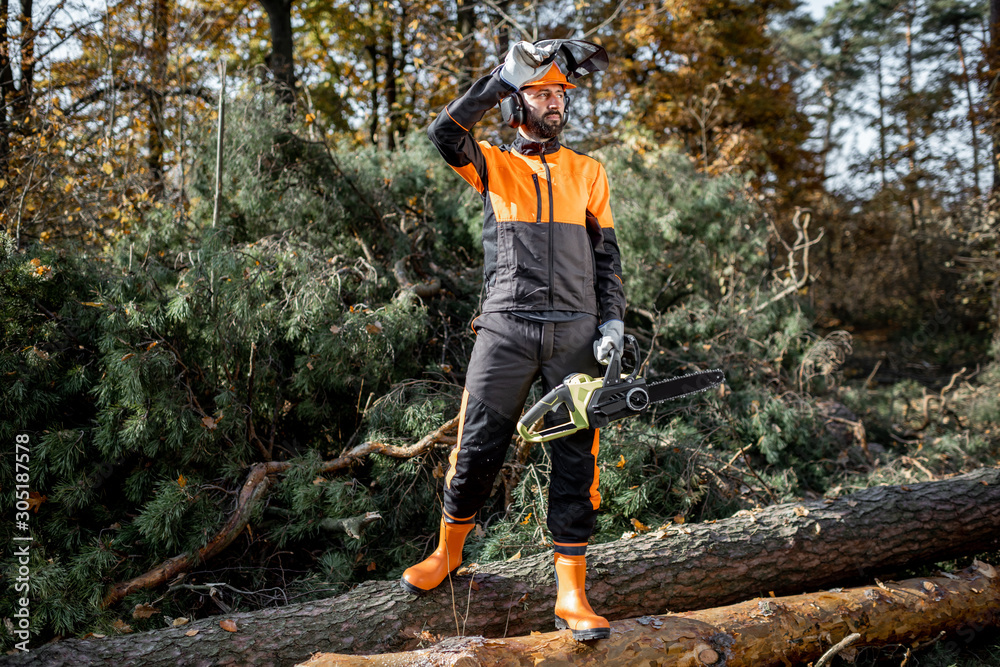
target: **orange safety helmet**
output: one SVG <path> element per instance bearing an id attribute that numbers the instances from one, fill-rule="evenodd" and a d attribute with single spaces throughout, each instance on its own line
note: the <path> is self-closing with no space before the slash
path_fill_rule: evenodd
<path id="1" fill-rule="evenodd" d="M 547 72 L 539 79 L 526 84 L 520 88 L 523 89 L 530 87 L 551 84 L 558 84 L 563 86 L 565 90 L 573 89 L 577 87 L 570 82 L 560 69 L 557 63 L 553 62 Z"/>

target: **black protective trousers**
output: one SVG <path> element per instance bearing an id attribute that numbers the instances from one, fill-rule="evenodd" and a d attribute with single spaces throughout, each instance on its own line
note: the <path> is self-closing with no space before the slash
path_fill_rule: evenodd
<path id="1" fill-rule="evenodd" d="M 598 377 L 602 370 L 594 359 L 593 343 L 597 336 L 597 318 L 589 315 L 567 322 L 540 322 L 524 319 L 508 312 L 489 312 L 478 317 L 473 326 L 477 335 L 468 370 L 460 417 L 458 441 L 450 456 L 451 465 L 445 479 L 444 506 L 446 520 L 463 522 L 471 520 L 487 500 L 503 463 L 532 383 L 540 375 L 544 392 L 561 383 L 567 375 L 578 372 Z M 600 502 L 599 477 L 596 461 L 599 445 L 599 431 L 590 428 L 550 441 L 552 467 L 550 482 L 547 524 L 558 551 L 572 554 L 584 552 L 586 543 L 592 534 Z M 550 413 L 552 424 L 566 421 L 566 413 Z"/>

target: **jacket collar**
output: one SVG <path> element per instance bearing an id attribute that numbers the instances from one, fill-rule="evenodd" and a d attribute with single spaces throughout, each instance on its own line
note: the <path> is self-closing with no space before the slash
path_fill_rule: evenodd
<path id="1" fill-rule="evenodd" d="M 532 156 L 555 153 L 559 150 L 561 146 L 557 137 L 545 142 L 536 142 L 526 138 L 522 135 L 519 132 L 510 146 L 514 150 L 523 155 Z"/>

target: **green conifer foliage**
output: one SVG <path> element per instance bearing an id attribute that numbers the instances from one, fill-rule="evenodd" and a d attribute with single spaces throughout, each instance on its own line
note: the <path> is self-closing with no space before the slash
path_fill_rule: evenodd
<path id="1" fill-rule="evenodd" d="M 18 432 L 32 437 L 32 487 L 37 492 L 33 578 L 47 602 L 36 607 L 32 625 L 41 637 L 104 629 L 138 602 L 157 599 L 150 590 L 131 595 L 118 609 L 99 610 L 108 585 L 140 575 L 165 559 L 201 548 L 225 522 L 248 466 L 264 460 L 290 460 L 292 468 L 271 488 L 267 511 L 254 514 L 243 547 L 264 557 L 279 549 L 293 549 L 293 570 L 316 569 L 296 585 L 300 594 L 363 576 L 370 561 L 360 559 L 371 538 L 338 531 L 336 521 L 378 509 L 391 516 L 378 493 L 351 477 L 322 480 L 317 467 L 358 438 L 359 410 L 398 381 L 420 374 L 424 341 L 431 337 L 427 306 L 418 298 L 396 298 L 399 287 L 391 269 L 402 256 L 415 268 L 426 253 L 448 267 L 455 244 L 468 243 L 463 202 L 453 190 L 431 187 L 445 169 L 424 145 L 400 161 L 373 152 L 337 154 L 300 127 L 289 127 L 282 112 L 265 94 L 241 96 L 231 108 L 221 220 L 212 225 L 209 130 L 190 192 L 190 207 L 155 206 L 141 226 L 99 258 L 39 248 L 19 253 L 5 236 L 0 254 L 0 314 L 4 326 L 0 431 L 9 443 Z M 204 597 L 181 591 L 161 602 L 169 615 L 190 615 Z M 0 484 L 10 507 L 13 463 L 4 456 Z M 264 568 L 244 577 L 251 584 L 269 585 L 277 572 Z M 475 296 L 458 283 L 449 286 L 456 303 Z M 132 621 L 133 628 L 156 627 L 158 618 Z"/>

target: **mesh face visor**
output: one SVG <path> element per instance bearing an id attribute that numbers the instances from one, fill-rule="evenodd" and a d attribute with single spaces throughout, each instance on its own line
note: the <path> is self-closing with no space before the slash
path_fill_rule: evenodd
<path id="1" fill-rule="evenodd" d="M 554 61 L 567 76 L 572 79 L 577 79 L 594 72 L 606 70 L 609 64 L 609 58 L 605 49 L 598 45 L 582 40 L 543 40 L 535 43 L 536 46 L 544 50 L 554 49 L 554 54 L 543 61 L 543 65 Z"/>

